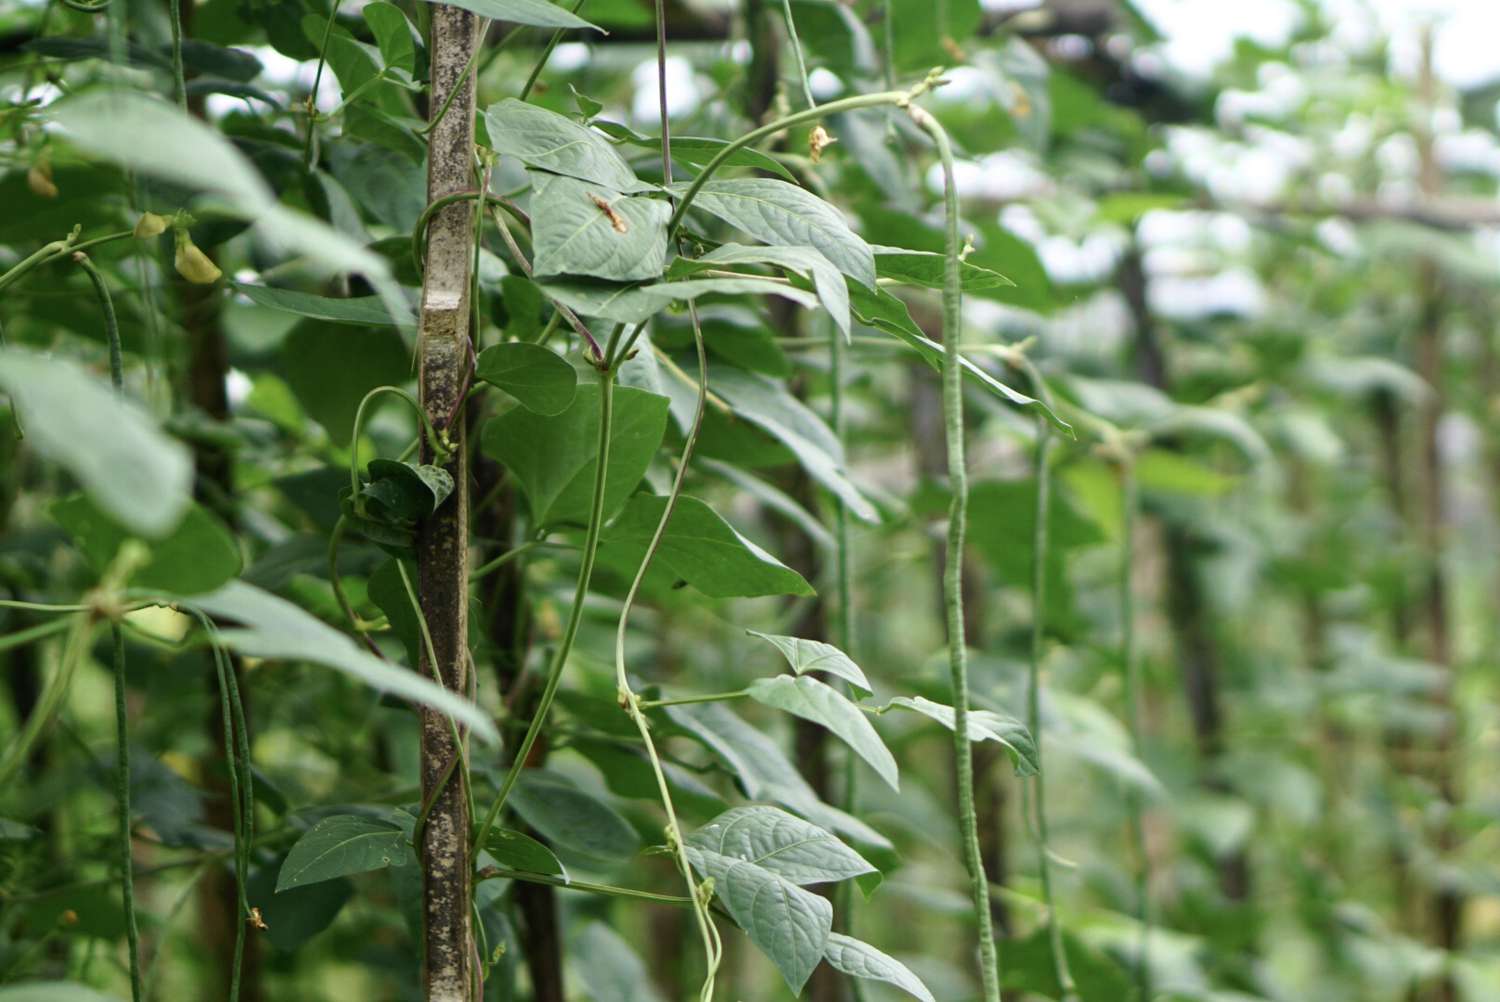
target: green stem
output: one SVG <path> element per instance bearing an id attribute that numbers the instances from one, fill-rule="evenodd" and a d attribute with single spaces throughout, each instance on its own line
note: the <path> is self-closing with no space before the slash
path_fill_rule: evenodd
<path id="1" fill-rule="evenodd" d="M 119 817 L 118 845 L 121 869 L 120 880 L 129 954 L 128 959 L 132 1002 L 143 1002 L 143 984 L 140 963 L 139 936 L 134 897 L 132 839 L 132 817 L 130 803 L 130 768 L 128 738 L 128 718 L 126 700 L 126 663 L 124 633 L 117 623 L 112 625 L 114 707 L 116 724 L 116 795 Z"/>
<path id="2" fill-rule="evenodd" d="M 69 625 L 69 619 L 60 617 L 18 631 L 14 633 L 0 637 L 0 653 L 19 647 L 26 646 L 40 639 L 65 630 Z"/>
<path id="3" fill-rule="evenodd" d="M 60 710 L 64 699 L 79 665 L 86 656 L 93 623 L 92 616 L 81 614 L 74 618 L 65 643 L 58 668 L 47 684 L 42 694 L 16 740 L 0 760 L 0 789 L 8 789 L 15 776 L 26 763 L 32 751 Z"/>
<path id="4" fill-rule="evenodd" d="M 644 900 L 660 903 L 684 905 L 689 904 L 692 899 L 683 896 L 663 894 L 613 885 L 570 879 L 500 867 L 487 867 L 479 873 L 480 879 L 509 879 L 552 886 L 571 890 Z"/>
<path id="5" fill-rule="evenodd" d="M 327 50 L 342 0 L 335 0 L 328 17 L 320 44 L 319 53 L 313 84 L 307 100 L 308 122 L 303 154 L 304 171 L 312 168 L 317 119 L 316 101 L 326 60 Z M 173 0 L 174 4 L 181 0 Z"/>
<path id="6" fill-rule="evenodd" d="M 440 463 L 448 451 L 429 419 L 424 409 L 411 393 L 398 387 L 386 385 L 375 387 L 362 398 L 356 413 L 350 445 L 350 469 L 351 502 L 356 504 L 361 487 L 358 474 L 359 466 L 358 459 L 360 435 L 364 424 L 367 409 L 374 399 L 383 394 L 395 395 L 408 403 L 416 414 L 431 447 Z"/>
<path id="7" fill-rule="evenodd" d="M 183 52 L 183 33 L 181 0 L 170 0 L 169 11 L 171 34 L 171 53 L 175 100 L 181 112 L 188 113 Z"/>
<path id="8" fill-rule="evenodd" d="M 1036 494 L 1032 547 L 1032 616 L 1028 686 L 1028 724 L 1036 750 L 1038 771 L 1033 778 L 1038 869 L 1055 974 L 1066 1002 L 1077 996 L 1055 907 L 1052 882 L 1048 822 L 1046 808 L 1042 726 L 1040 707 L 1041 667 L 1044 655 L 1047 596 L 1047 558 L 1049 543 L 1052 432 L 1046 418 L 1038 415 L 1035 457 Z M 1026 361 L 1025 366 L 1039 400 L 1050 406 L 1048 390 L 1035 369 Z"/>
<path id="9" fill-rule="evenodd" d="M 810 110 L 816 107 L 816 102 L 811 90 L 805 59 L 798 35 L 791 7 L 790 0 L 782 0 L 782 7 L 791 46 L 794 54 L 805 99 Z"/>
<path id="10" fill-rule="evenodd" d="M 684 697 L 656 700 L 640 700 L 637 704 L 640 709 L 650 709 L 663 707 L 729 701 L 747 697 L 749 694 L 747 690 L 732 691 Z"/>
<path id="11" fill-rule="evenodd" d="M 85 272 L 93 285 L 104 316 L 108 348 L 111 383 L 117 393 L 123 392 L 123 357 L 119 327 L 110 292 L 102 274 L 85 252 L 76 249 L 73 254 L 74 260 Z"/>
<path id="12" fill-rule="evenodd" d="M 540 56 L 534 65 L 519 94 L 519 100 L 524 101 L 528 100 L 529 96 L 557 45 L 566 29 L 560 28 L 554 31 Z M 571 9 L 575 13 L 583 6 L 583 0 L 578 0 Z"/>
<path id="13" fill-rule="evenodd" d="M 978 838 L 971 743 L 968 734 L 969 693 L 968 656 L 964 630 L 963 565 L 968 496 L 964 436 L 961 357 L 959 347 L 962 316 L 958 199 L 952 152 L 946 133 L 932 116 L 917 106 L 908 107 L 915 122 L 928 133 L 938 150 L 943 166 L 946 237 L 943 302 L 943 342 L 942 395 L 952 501 L 949 514 L 944 585 L 953 709 L 955 716 L 954 741 L 963 854 L 970 878 L 974 914 L 978 927 L 981 972 L 985 1002 L 1000 1002 L 1000 970 L 992 923 L 988 885 Z"/>
<path id="14" fill-rule="evenodd" d="M 623 603 L 616 630 L 615 661 L 618 698 L 636 727 L 651 764 L 661 803 L 668 820 L 667 829 L 668 847 L 687 886 L 705 956 L 705 978 L 700 991 L 701 1002 L 712 1002 L 717 972 L 722 958 L 722 946 L 693 874 L 667 780 L 641 702 L 632 689 L 626 668 L 625 647 L 630 612 L 675 509 L 698 437 L 706 405 L 708 373 L 704 342 L 695 307 L 689 305 L 699 370 L 698 390 L 693 421 L 687 435 L 667 501 Z M 663 161 L 666 179 L 670 182 L 670 165 L 664 141 Z M 661 0 L 657 0 L 658 30 L 664 32 Z M 665 131 L 665 95 L 662 91 L 663 127 Z M 664 57 L 664 39 L 658 54 Z"/>
<path id="15" fill-rule="evenodd" d="M 113 233 L 80 242 L 76 241 L 76 235 L 71 235 L 63 240 L 50 242 L 0 275 L 0 291 L 9 286 L 39 265 L 48 263 L 69 252 L 85 250 L 96 246 L 115 241 L 134 237 L 133 229 Z"/>
<path id="16" fill-rule="evenodd" d="M 490 574 L 516 559 L 536 549 L 544 548 L 551 549 L 573 549 L 572 544 L 534 540 L 518 546 L 496 557 L 490 561 L 482 565 L 470 574 L 470 582 L 478 580 Z"/>
<path id="17" fill-rule="evenodd" d="M 239 994 L 248 909 L 245 895 L 244 840 L 243 802 L 240 791 L 240 770 L 238 766 L 234 730 L 234 718 L 229 695 L 229 678 L 234 672 L 217 640 L 212 622 L 199 610 L 195 614 L 209 637 L 215 663 L 220 695 L 220 710 L 224 731 L 224 758 L 230 786 L 234 835 L 234 856 L 238 902 L 238 917 L 233 959 L 230 975 L 229 1002 L 237 1002 Z"/>
<path id="18" fill-rule="evenodd" d="M 590 514 L 572 607 L 561 639 L 555 651 L 537 707 L 494 801 L 479 828 L 475 844 L 483 847 L 500 812 L 513 789 L 543 727 L 560 682 L 562 673 L 578 632 L 591 579 L 604 517 L 604 499 L 613 408 L 614 369 L 600 370 L 599 383 L 601 391 L 598 454 Z M 612 342 L 618 337 L 621 328 L 617 325 Z"/>
<path id="19" fill-rule="evenodd" d="M 1132 752 L 1138 759 L 1142 759 L 1143 729 L 1140 694 L 1141 686 L 1139 661 L 1135 637 L 1135 614 L 1132 584 L 1135 525 L 1138 509 L 1137 488 L 1133 460 L 1127 454 L 1120 459 L 1122 519 L 1121 557 L 1118 584 L 1118 599 L 1121 622 L 1121 651 L 1128 729 Z M 1136 884 L 1136 915 L 1140 929 L 1140 939 L 1135 965 L 1137 998 L 1143 1002 L 1151 997 L 1151 978 L 1149 951 L 1152 921 L 1149 897 L 1150 863 L 1145 840 L 1141 801 L 1138 793 L 1133 790 L 1129 794 L 1130 832 L 1137 863 Z"/>

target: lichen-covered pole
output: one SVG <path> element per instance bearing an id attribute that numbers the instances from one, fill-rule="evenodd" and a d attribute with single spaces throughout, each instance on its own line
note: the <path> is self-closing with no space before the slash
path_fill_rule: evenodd
<path id="1" fill-rule="evenodd" d="M 422 654 L 420 670 L 455 692 L 469 691 L 466 642 L 468 481 L 463 422 L 459 416 L 470 353 L 469 307 L 473 201 L 457 200 L 435 213 L 428 229 L 419 332 L 420 399 L 428 419 L 450 443 L 445 465 L 455 484 L 451 496 L 420 528 L 417 547 L 420 606 L 430 632 L 434 657 Z M 447 716 L 422 709 L 421 772 L 423 802 L 432 805 L 421 834 L 424 925 L 424 995 L 428 1002 L 472 1002 L 477 997 L 470 901 L 469 817 L 465 770 L 451 767 L 461 749 L 454 739 L 457 732 Z M 478 40 L 477 17 L 454 6 L 433 4 L 430 30 L 431 76 L 430 108 L 437 123 L 429 134 L 428 202 L 474 187 L 474 81 L 465 70 Z M 440 461 L 424 439 L 423 462 Z"/>

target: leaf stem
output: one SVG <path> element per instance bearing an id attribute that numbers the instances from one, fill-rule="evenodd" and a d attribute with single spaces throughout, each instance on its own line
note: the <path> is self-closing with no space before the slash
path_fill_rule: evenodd
<path id="1" fill-rule="evenodd" d="M 971 743 L 968 737 L 969 690 L 968 661 L 964 622 L 963 567 L 968 495 L 964 440 L 962 361 L 959 346 L 962 317 L 958 200 L 953 157 L 947 134 L 936 120 L 922 108 L 910 104 L 908 109 L 914 121 L 928 133 L 938 150 L 943 169 L 946 236 L 943 305 L 943 340 L 942 393 L 951 495 L 944 574 L 945 601 L 954 722 L 954 741 L 963 854 L 969 874 L 974 913 L 977 924 L 983 993 L 986 1002 L 1000 1002 L 1000 971 L 990 907 L 988 884 L 978 838 Z"/>
<path id="2" fill-rule="evenodd" d="M 671 706 L 696 704 L 714 702 L 722 702 L 747 697 L 749 694 L 747 690 L 737 690 L 702 695 L 656 700 L 638 700 L 637 706 L 642 709 L 650 709 Z"/>
<path id="3" fill-rule="evenodd" d="M 690 904 L 692 899 L 678 895 L 670 895 L 606 884 L 570 879 L 500 867 L 486 867 L 478 872 L 479 879 L 508 879 L 547 885 L 564 889 L 651 901 L 660 903 L 684 905 Z"/>

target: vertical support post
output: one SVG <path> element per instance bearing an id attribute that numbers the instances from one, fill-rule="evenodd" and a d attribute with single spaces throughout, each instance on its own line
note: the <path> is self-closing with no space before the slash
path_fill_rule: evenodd
<path id="1" fill-rule="evenodd" d="M 474 203 L 461 199 L 433 215 L 428 231 L 418 339 L 420 401 L 429 421 L 452 445 L 445 466 L 455 485 L 451 496 L 418 530 L 419 602 L 431 636 L 435 665 L 424 650 L 420 664 L 422 673 L 458 694 L 470 691 L 467 639 L 468 544 L 468 478 L 464 423 L 460 414 L 470 356 L 470 284 Z M 473 1002 L 476 996 L 471 900 L 470 819 L 464 770 L 451 768 L 454 757 L 461 754 L 461 735 L 447 716 L 424 707 L 421 712 L 421 781 L 424 803 L 432 803 L 419 847 L 423 870 L 424 996 L 429 1002 Z M 437 3 L 431 7 L 431 114 L 445 113 L 429 135 L 428 202 L 473 188 L 475 90 L 473 76 L 464 71 L 478 42 L 477 17 L 456 7 Z M 429 442 L 423 441 L 422 461 L 435 462 Z"/>

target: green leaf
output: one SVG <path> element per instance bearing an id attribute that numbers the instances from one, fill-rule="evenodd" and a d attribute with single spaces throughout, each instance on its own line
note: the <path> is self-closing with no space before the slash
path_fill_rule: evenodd
<path id="1" fill-rule="evenodd" d="M 401 335 L 395 329 L 342 326 L 308 319 L 291 330 L 278 356 L 277 368 L 311 418 L 318 422 L 337 446 L 349 444 L 358 407 L 368 392 L 381 385 L 399 385 L 411 377 L 410 353 Z"/>
<path id="2" fill-rule="evenodd" d="M 935 1002 L 933 995 L 915 974 L 898 961 L 874 947 L 855 938 L 838 933 L 830 933 L 824 955 L 831 966 L 843 973 L 865 979 L 886 982 L 925 1002 Z"/>
<path id="3" fill-rule="evenodd" d="M 289 602 L 242 581 L 233 581 L 211 594 L 191 598 L 189 603 L 210 615 L 242 624 L 221 629 L 218 635 L 226 645 L 247 655 L 268 659 L 312 662 L 338 670 L 381 691 L 423 704 L 454 718 L 460 726 L 470 727 L 476 735 L 489 742 L 498 741 L 497 729 L 487 715 L 466 699 L 409 670 L 387 663 L 358 648 L 348 637 Z"/>
<path id="4" fill-rule="evenodd" d="M 362 8 L 361 13 L 375 37 L 385 65 L 402 69 L 410 74 L 415 72 L 415 49 L 411 28 L 404 13 L 396 6 L 383 0 L 375 0 Z"/>
<path id="5" fill-rule="evenodd" d="M 0 817 L 0 841 L 28 841 L 42 833 L 39 829 L 8 818 Z"/>
<path id="6" fill-rule="evenodd" d="M 1222 472 L 1179 453 L 1163 449 L 1153 448 L 1142 451 L 1135 463 L 1136 480 L 1141 489 L 1194 496 L 1211 497 L 1221 495 L 1236 485 L 1240 478 Z"/>
<path id="7" fill-rule="evenodd" d="M 666 225 L 672 210 L 664 200 L 624 195 L 617 190 L 570 177 L 533 171 L 531 175 L 536 185 L 531 206 L 535 254 L 534 273 L 538 278 L 568 274 L 623 281 L 657 278 L 665 268 L 667 245 Z"/>
<path id="8" fill-rule="evenodd" d="M 578 972 L 584 983 L 590 1002 L 664 1002 L 662 995 L 658 992 L 645 965 L 626 940 L 602 921 L 591 921 L 577 934 L 572 944 L 571 956 L 586 958 L 586 962 L 578 965 Z"/>
<path id="9" fill-rule="evenodd" d="M 375 296 L 340 299 L 260 285 L 235 283 L 234 289 L 258 305 L 285 313 L 342 324 L 380 327 L 415 324 L 415 316 L 409 311 L 403 313 L 398 320 L 393 320 L 380 297 Z"/>
<path id="10" fill-rule="evenodd" d="M 361 491 L 361 499 L 374 504 L 368 507 L 366 514 L 377 519 L 412 523 L 430 516 L 452 492 L 454 485 L 452 476 L 443 468 L 428 464 L 416 464 L 377 458 L 368 463 L 368 481 Z"/>
<path id="11" fill-rule="evenodd" d="M 149 551 L 149 561 L 131 576 L 129 583 L 139 588 L 188 595 L 212 591 L 238 575 L 242 568 L 242 558 L 236 541 L 219 520 L 198 504 L 192 502 L 177 526 L 165 537 L 154 542 Z M 53 505 L 51 514 L 72 537 L 94 571 L 101 574 L 108 568 L 121 547 L 132 535 L 129 531 L 100 510 L 85 495 L 74 495 Z"/>
<path id="12" fill-rule="evenodd" d="M 366 596 L 385 614 L 393 634 L 401 641 L 407 652 L 408 664 L 415 665 L 419 663 L 422 647 L 420 622 L 401 576 L 400 559 L 392 557 L 374 569 L 367 580 Z M 418 579 L 415 563 L 407 559 L 405 568 L 407 578 L 414 586 Z"/>
<path id="13" fill-rule="evenodd" d="M 734 530 L 707 503 L 690 496 L 680 496 L 658 546 L 653 568 L 681 579 L 705 595 L 716 598 L 789 594 L 812 595 L 814 591 L 804 578 Z M 661 496 L 642 494 L 632 497 L 619 517 L 604 530 L 599 557 L 627 572 L 638 566 L 657 526 L 668 499 Z"/>
<path id="14" fill-rule="evenodd" d="M 780 709 L 825 727 L 844 741 L 878 773 L 892 789 L 899 789 L 898 770 L 895 760 L 861 709 L 835 689 L 810 676 L 781 675 L 768 679 L 757 679 L 747 689 L 750 697 L 766 705 Z"/>
<path id="15" fill-rule="evenodd" d="M 0 1002 L 117 1002 L 118 996 L 104 994 L 90 987 L 75 982 L 59 981 L 32 981 L 0 987 Z"/>
<path id="16" fill-rule="evenodd" d="M 762 242 L 775 246 L 811 246 L 819 251 L 843 273 L 872 289 L 876 286 L 876 272 L 873 252 L 867 243 L 852 231 L 841 212 L 825 201 L 795 185 L 773 179 L 739 178 L 707 181 L 698 192 L 692 206 L 719 218 Z M 674 193 L 682 195 L 689 186 L 680 183 L 672 186 Z"/>
<path id="17" fill-rule="evenodd" d="M 704 166 L 729 144 L 727 140 L 711 138 L 672 135 L 669 139 L 672 159 L 697 167 Z M 751 148 L 743 148 L 733 153 L 723 162 L 724 166 L 741 166 L 777 173 L 789 182 L 795 182 L 795 176 L 775 157 Z M 659 153 L 661 146 L 661 137 L 644 135 L 624 125 L 606 120 L 592 123 L 598 128 L 613 138 L 626 144 Z"/>
<path id="18" fill-rule="evenodd" d="M 554 416 L 566 411 L 577 395 L 578 384 L 577 373 L 573 366 L 553 351 L 542 346 L 523 342 L 509 342 L 488 347 L 478 355 L 475 376 L 506 392 L 532 413 L 544 416 Z"/>
<path id="19" fill-rule="evenodd" d="M 866 845 L 889 850 L 890 842 L 862 821 L 823 802 L 770 736 L 741 719 L 721 702 L 665 707 L 664 711 L 671 720 L 713 752 L 731 769 L 747 798 L 779 803 L 826 828 L 837 831 Z"/>
<path id="20" fill-rule="evenodd" d="M 684 840 L 688 846 L 706 850 L 728 858 L 751 862 L 799 886 L 840 881 L 876 871 L 871 864 L 824 829 L 775 807 L 756 805 L 733 808 L 721 814 Z"/>
<path id="21" fill-rule="evenodd" d="M 484 113 L 490 148 L 503 155 L 515 157 L 528 166 L 604 186 L 617 192 L 630 193 L 654 190 L 654 186 L 641 182 L 607 139 L 594 130 L 556 113 L 511 97 L 490 106 Z"/>
<path id="22" fill-rule="evenodd" d="M 571 406 L 556 416 L 544 417 L 518 407 L 487 422 L 482 433 L 482 451 L 509 467 L 525 493 L 537 528 L 566 523 L 584 524 L 588 519 L 597 464 L 601 394 L 598 384 L 580 385 Z M 665 434 L 669 403 L 666 397 L 629 387 L 613 389 L 613 413 L 603 514 L 608 519 L 637 487 Z"/>
<path id="23" fill-rule="evenodd" d="M 292 954 L 300 950 L 331 925 L 355 894 L 354 884 L 347 878 L 339 878 L 287 889 L 277 894 L 275 886 L 279 864 L 272 862 L 253 869 L 247 884 L 247 896 L 260 910 L 268 929 L 259 933 L 278 950 Z"/>
<path id="24" fill-rule="evenodd" d="M 971 741 L 995 740 L 1007 748 L 1018 776 L 1034 775 L 1039 771 L 1036 746 L 1032 736 L 1023 723 L 1011 716 L 993 711 L 970 709 L 968 716 L 968 732 Z M 924 697 L 894 697 L 876 712 L 883 713 L 895 706 L 917 712 L 938 722 L 951 731 L 956 729 L 954 709 L 950 706 L 929 700 Z"/>
<path id="25" fill-rule="evenodd" d="M 877 272 L 880 278 L 889 278 L 909 284 L 941 290 L 945 282 L 946 254 L 881 246 L 873 247 Z M 1001 287 L 1014 287 L 1015 283 L 1002 274 L 962 260 L 959 267 L 964 292 L 978 292 Z"/>
<path id="26" fill-rule="evenodd" d="M 791 300 L 808 309 L 815 308 L 818 304 L 816 297 L 792 286 L 760 277 L 746 275 L 738 278 L 716 278 L 669 281 L 640 287 L 639 292 L 650 301 L 654 300 L 658 309 L 672 302 L 690 300 L 706 295 L 775 295 Z"/>
<path id="27" fill-rule="evenodd" d="M 500 865 L 520 871 L 566 877 L 566 870 L 550 848 L 526 834 L 509 828 L 493 828 L 484 848 Z"/>
<path id="28" fill-rule="evenodd" d="M 281 867 L 276 886 L 277 892 L 355 874 L 381 869 L 404 861 L 410 851 L 405 833 L 399 828 L 362 815 L 336 815 L 320 821 L 294 844 Z"/>
<path id="29" fill-rule="evenodd" d="M 489 19 L 536 27 L 591 29 L 603 33 L 603 29 L 577 16 L 565 8 L 543 0 L 432 0 L 461 8 Z"/>
<path id="30" fill-rule="evenodd" d="M 858 665 L 837 647 L 823 642 L 789 636 L 769 634 L 747 629 L 748 634 L 767 640 L 780 651 L 798 676 L 811 672 L 823 672 L 841 678 L 868 694 L 873 691 L 867 678 Z"/>
<path id="31" fill-rule="evenodd" d="M 736 922 L 775 964 L 793 993 L 798 995 L 823 956 L 832 925 L 832 905 L 827 898 L 805 890 L 785 878 L 753 862 L 724 855 L 691 844 L 685 848 L 690 862 L 700 873 L 714 881 L 714 891 Z"/>
<path id="32" fill-rule="evenodd" d="M 811 477 L 843 501 L 856 517 L 869 522 L 879 521 L 876 511 L 847 478 L 843 445 L 817 414 L 787 391 L 782 383 L 735 368 L 716 366 L 710 372 L 709 388 L 728 403 L 736 414 L 761 428 L 786 445 Z"/>
<path id="33" fill-rule="evenodd" d="M 192 460 L 186 447 L 162 433 L 147 412 L 89 375 L 74 362 L 15 349 L 0 349 L 0 389 L 9 393 L 26 429 L 25 445 L 70 472 L 100 509 L 130 531 L 151 539 L 162 538 L 176 526 L 191 502 Z"/>
<path id="34" fill-rule="evenodd" d="M 91 92 L 60 102 L 50 114 L 74 145 L 141 173 L 211 195 L 226 208 L 255 225 L 257 232 L 279 247 L 295 250 L 326 269 L 360 273 L 372 282 L 394 316 L 402 314 L 406 306 L 390 277 L 389 267 L 382 257 L 312 216 L 283 206 L 249 160 L 221 132 L 168 104 L 119 88 Z"/>
<path id="35" fill-rule="evenodd" d="M 700 265 L 769 264 L 803 275 L 812 281 L 818 297 L 846 339 L 850 337 L 850 312 L 848 288 L 841 274 L 823 254 L 811 246 L 755 247 L 736 244 L 726 244 L 689 263 L 696 267 Z"/>
<path id="36" fill-rule="evenodd" d="M 535 768 L 523 771 L 510 800 L 519 815 L 534 829 L 558 849 L 577 854 L 595 862 L 627 860 L 640 850 L 640 840 L 634 828 L 612 807 L 594 795 L 579 789 L 560 775 Z"/>
<path id="37" fill-rule="evenodd" d="M 613 322 L 631 324 L 642 323 L 664 308 L 664 304 L 660 297 L 646 295 L 639 284 L 624 285 L 583 280 L 567 280 L 551 279 L 536 283 L 548 297 L 584 316 L 605 319 Z"/>
<path id="38" fill-rule="evenodd" d="M 894 336 L 911 347 L 935 370 L 942 371 L 943 347 L 925 336 L 912 321 L 905 305 L 882 289 L 872 293 L 856 288 L 850 291 L 852 308 L 860 322 Z M 1072 428 L 1043 403 L 1009 386 L 967 357 L 961 357 L 961 368 L 964 374 L 1000 398 L 1014 405 L 1039 411 L 1058 429 L 1071 434 Z"/>

